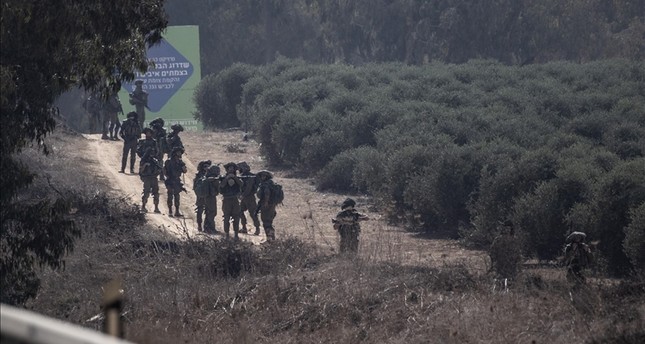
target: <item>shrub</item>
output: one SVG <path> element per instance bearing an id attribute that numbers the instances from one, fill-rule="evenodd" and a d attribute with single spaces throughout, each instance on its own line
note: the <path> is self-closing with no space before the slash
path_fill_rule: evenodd
<path id="1" fill-rule="evenodd" d="M 642 272 L 645 272 L 645 203 L 642 203 L 641 205 L 630 210 L 630 224 L 625 229 L 625 239 L 623 243 L 624 250 L 630 261 L 633 267 Z"/>

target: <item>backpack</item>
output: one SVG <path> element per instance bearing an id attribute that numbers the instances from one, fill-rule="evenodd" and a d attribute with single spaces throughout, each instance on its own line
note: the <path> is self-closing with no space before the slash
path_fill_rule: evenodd
<path id="1" fill-rule="evenodd" d="M 282 203 L 284 199 L 284 193 L 281 185 L 280 185 L 276 183 L 272 183 L 270 187 L 270 197 L 269 202 L 271 205 L 275 205 L 282 204 Z"/>
<path id="2" fill-rule="evenodd" d="M 197 178 L 194 180 L 193 189 L 194 192 L 197 197 L 205 197 L 209 195 L 208 184 L 205 177 L 200 177 L 202 178 Z"/>
<path id="3" fill-rule="evenodd" d="M 141 135 L 140 127 L 136 121 L 131 119 L 127 119 L 124 123 L 122 127 L 122 131 L 123 133 L 122 138 L 127 139 L 139 138 Z"/>

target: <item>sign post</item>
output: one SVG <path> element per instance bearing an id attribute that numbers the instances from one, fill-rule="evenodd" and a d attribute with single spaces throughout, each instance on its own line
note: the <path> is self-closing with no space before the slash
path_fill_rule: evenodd
<path id="1" fill-rule="evenodd" d="M 194 91 L 201 79 L 199 44 L 199 33 L 198 26 L 169 26 L 161 43 L 148 49 L 147 58 L 155 65 L 145 73 L 136 73 L 135 79 L 143 80 L 142 89 L 148 93 L 148 109 L 146 109 L 146 125 L 152 120 L 159 117 L 163 118 L 167 126 L 178 122 L 187 130 L 194 130 L 201 129 L 201 123 L 194 119 L 195 105 L 193 99 Z M 134 106 L 128 103 L 129 93 L 133 92 L 135 87 L 134 82 L 124 83 L 119 93 L 119 97 L 126 113 L 134 110 Z"/>

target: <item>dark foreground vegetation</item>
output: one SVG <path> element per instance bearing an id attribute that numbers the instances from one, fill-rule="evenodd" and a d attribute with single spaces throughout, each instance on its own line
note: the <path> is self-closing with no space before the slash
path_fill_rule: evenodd
<path id="1" fill-rule="evenodd" d="M 405 218 L 411 229 L 442 233 L 461 238 L 469 245 L 485 247 L 497 236 L 500 223 L 510 219 L 515 224 L 526 255 L 549 261 L 559 256 L 566 233 L 575 230 L 587 232 L 592 240 L 599 240 L 600 263 L 612 274 L 624 276 L 645 265 L 645 157 L 645 63 L 622 60 L 612 60 L 581 64 L 562 62 L 516 67 L 481 60 L 459 65 L 436 63 L 417 67 L 400 64 L 371 64 L 358 67 L 343 65 L 311 65 L 298 60 L 282 59 L 262 67 L 238 64 L 203 80 L 195 95 L 201 120 L 209 127 L 239 125 L 253 131 L 265 156 L 272 164 L 290 164 L 312 174 L 320 190 L 351 191 L 372 194 L 392 217 Z"/>

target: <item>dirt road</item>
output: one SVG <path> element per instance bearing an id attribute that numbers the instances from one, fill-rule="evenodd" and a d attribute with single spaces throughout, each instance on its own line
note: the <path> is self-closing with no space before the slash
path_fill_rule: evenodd
<path id="1" fill-rule="evenodd" d="M 412 234 L 390 225 L 377 213 L 370 212 L 367 208 L 368 201 L 366 197 L 352 196 L 357 202 L 357 209 L 367 214 L 371 219 L 362 225 L 360 249 L 362 257 L 371 260 L 383 260 L 402 263 L 439 265 L 463 262 L 480 271 L 485 270 L 487 261 L 484 253 L 466 250 L 451 240 L 417 238 Z M 277 238 L 295 236 L 315 244 L 322 251 L 334 252 L 338 246 L 338 235 L 331 226 L 331 219 L 340 209 L 340 205 L 347 196 L 317 192 L 311 179 L 289 178 L 286 172 L 276 171 L 274 180 L 283 186 L 285 193 L 284 205 L 280 207 L 274 224 Z M 187 190 L 192 190 L 192 182 L 198 161 L 209 159 L 217 164 L 246 161 L 254 172 L 266 168 L 265 163 L 259 154 L 258 144 L 253 141 L 243 141 L 241 132 L 183 132 L 182 140 L 186 149 L 183 159 L 189 169 L 184 178 Z M 142 183 L 137 174 L 119 174 L 123 142 L 101 140 L 99 135 L 84 135 L 89 143 L 89 149 L 95 153 L 97 173 L 106 178 L 117 194 L 126 195 L 136 204 L 141 204 Z M 146 213 L 149 223 L 180 238 L 205 236 L 197 231 L 194 210 L 195 197 L 192 191 L 181 194 L 181 211 L 185 216 L 181 219 L 167 216 L 165 185 L 160 181 L 160 208 L 163 214 Z M 259 236 L 241 235 L 242 239 L 258 244 L 265 242 L 263 234 Z M 222 223 L 221 209 L 217 211 L 216 226 L 221 233 Z M 218 207 L 222 200 L 218 196 Z M 136 161 L 135 172 L 139 171 Z M 150 199 L 147 207 L 152 208 Z"/>

